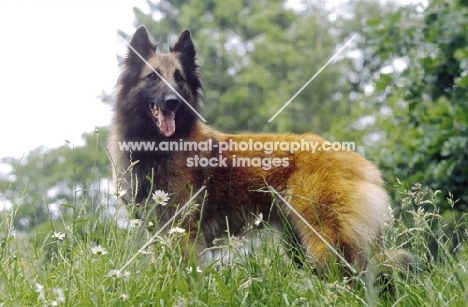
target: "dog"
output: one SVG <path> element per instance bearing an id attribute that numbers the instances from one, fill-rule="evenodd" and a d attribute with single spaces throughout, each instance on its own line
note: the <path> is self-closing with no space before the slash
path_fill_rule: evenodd
<path id="1" fill-rule="evenodd" d="M 196 50 L 189 30 L 184 30 L 167 54 L 159 53 L 145 27 L 141 25 L 133 35 L 116 88 L 116 96 L 110 133 L 109 148 L 114 170 L 114 184 L 117 189 L 129 191 L 122 198 L 136 213 L 137 217 L 144 219 L 156 229 L 161 229 L 196 192 L 204 188 L 192 201 L 195 207 L 184 211 L 173 222 L 188 232 L 188 242 L 200 255 L 205 249 L 213 246 L 213 241 L 226 234 L 239 235 L 241 229 L 260 216 L 270 225 L 278 225 L 297 249 L 306 255 L 305 259 L 323 272 L 331 262 L 345 262 L 364 271 L 375 255 L 380 262 L 390 259 L 395 263 L 408 263 L 410 254 L 402 250 L 385 251 L 380 238 L 391 216 L 390 201 L 379 171 L 374 165 L 352 150 L 324 150 L 329 142 L 314 134 L 227 134 L 219 132 L 204 123 L 200 114 L 204 104 L 201 70 L 196 59 Z M 169 203 L 156 203 L 151 197 L 156 190 L 168 193 Z M 314 152 L 310 149 L 291 150 L 298 145 L 314 144 L 323 149 Z M 154 145 L 154 148 L 122 148 L 121 144 L 138 144 Z"/>

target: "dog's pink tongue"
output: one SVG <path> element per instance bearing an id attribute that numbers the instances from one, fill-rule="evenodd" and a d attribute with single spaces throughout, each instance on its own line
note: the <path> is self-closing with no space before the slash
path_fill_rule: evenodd
<path id="1" fill-rule="evenodd" d="M 175 112 L 167 112 L 160 110 L 157 117 L 158 122 L 158 126 L 162 134 L 166 137 L 171 137 L 175 132 Z"/>

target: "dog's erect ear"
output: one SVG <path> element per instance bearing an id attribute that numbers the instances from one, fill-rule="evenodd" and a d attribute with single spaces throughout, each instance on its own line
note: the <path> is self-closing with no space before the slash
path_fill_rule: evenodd
<path id="1" fill-rule="evenodd" d="M 189 66 L 194 66 L 195 64 L 196 51 L 191 37 L 190 31 L 187 29 L 183 31 L 182 31 L 177 42 L 171 50 L 171 51 L 180 53 L 180 58 L 183 64 Z"/>
<path id="2" fill-rule="evenodd" d="M 147 30 L 144 26 L 140 26 L 136 31 L 133 36 L 131 40 L 130 45 L 134 48 L 136 52 L 140 55 L 146 60 L 154 53 L 156 49 L 156 45 L 152 43 L 149 37 Z M 131 65 L 139 65 L 144 63 L 138 55 L 134 51 L 129 48 L 128 53 L 128 58 Z"/>

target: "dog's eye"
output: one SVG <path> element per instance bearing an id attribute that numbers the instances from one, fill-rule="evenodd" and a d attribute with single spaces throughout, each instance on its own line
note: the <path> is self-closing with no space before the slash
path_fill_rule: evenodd
<path id="1" fill-rule="evenodd" d="M 158 79 L 158 75 L 155 73 L 153 72 L 147 75 L 148 80 L 149 79 L 153 81 Z"/>
<path id="2" fill-rule="evenodd" d="M 183 82 L 185 81 L 181 74 L 177 71 L 176 72 L 174 77 L 176 82 L 178 83 Z"/>

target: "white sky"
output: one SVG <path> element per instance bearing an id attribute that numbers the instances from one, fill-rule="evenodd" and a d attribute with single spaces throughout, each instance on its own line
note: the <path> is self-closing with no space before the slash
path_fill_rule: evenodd
<path id="1" fill-rule="evenodd" d="M 125 54 L 126 46 L 117 36 L 118 28 L 132 34 L 134 30 L 133 24 L 134 18 L 132 7 L 137 6 L 145 11 L 147 7 L 144 0 L 130 1 L 78 1 L 74 0 L 60 1 L 43 1 L 0 1 L 0 28 L 2 29 L 0 55 L 0 157 L 11 156 L 19 157 L 38 146 L 54 147 L 61 146 L 68 140 L 78 145 L 82 143 L 80 137 L 83 132 L 92 131 L 95 127 L 109 124 L 111 115 L 110 109 L 97 98 L 103 90 L 111 92 L 116 82 L 119 71 L 115 54 Z"/>

